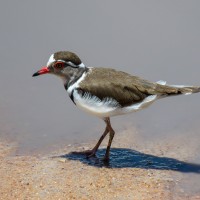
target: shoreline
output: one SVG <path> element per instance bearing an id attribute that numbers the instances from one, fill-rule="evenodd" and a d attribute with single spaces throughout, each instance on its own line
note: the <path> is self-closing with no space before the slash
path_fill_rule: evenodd
<path id="1" fill-rule="evenodd" d="M 0 175 L 1 179 L 0 186 L 0 199 L 86 199 L 126 199 L 161 199 L 165 200 L 172 199 L 200 199 L 200 193 L 189 195 L 177 186 L 181 180 L 181 173 L 176 171 L 176 163 L 168 169 L 154 169 L 153 164 L 148 161 L 146 167 L 140 159 L 141 165 L 138 167 L 137 157 L 146 158 L 145 155 L 150 159 L 149 154 L 144 154 L 133 151 L 132 153 L 128 152 L 128 157 L 126 157 L 127 153 L 127 149 L 130 150 L 127 137 L 119 138 L 114 143 L 112 151 L 110 166 L 104 166 L 99 158 L 86 159 L 85 157 L 77 157 L 69 153 L 75 150 L 87 149 L 92 146 L 90 144 L 80 147 L 70 145 L 63 149 L 41 156 L 16 156 L 14 152 L 16 151 L 16 144 L 5 141 L 0 143 Z M 103 147 L 99 151 L 97 157 L 101 157 L 105 150 L 106 142 Z M 132 155 L 136 159 L 134 164 L 129 164 L 133 161 L 127 161 Z M 126 141 L 126 148 L 122 148 L 123 145 Z M 160 156 L 154 156 L 157 160 Z M 125 158 L 118 158 L 121 156 Z M 175 159 L 171 161 L 176 162 Z M 161 165 L 157 167 L 163 167 Z"/>

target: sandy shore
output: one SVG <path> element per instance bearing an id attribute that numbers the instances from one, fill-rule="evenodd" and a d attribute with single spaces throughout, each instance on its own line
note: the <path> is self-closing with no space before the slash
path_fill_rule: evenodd
<path id="1" fill-rule="evenodd" d="M 181 177 L 181 168 L 179 167 L 182 163 L 173 158 L 173 154 L 163 159 L 162 155 L 164 151 L 169 153 L 174 151 L 175 146 L 167 146 L 163 149 L 161 143 L 158 148 L 153 148 L 155 152 L 145 152 L 145 147 L 138 152 L 131 150 L 129 143 L 130 137 L 126 137 L 119 135 L 115 140 L 113 146 L 111 163 L 107 165 L 97 158 L 86 159 L 85 157 L 76 156 L 70 153 L 71 151 L 90 148 L 90 144 L 83 144 L 81 147 L 69 145 L 64 149 L 41 156 L 18 156 L 15 154 L 16 148 L 16 144 L 10 143 L 5 141 L 0 143 L 0 199 L 6 200 L 9 199 L 49 199 L 75 199 L 86 200 L 91 199 L 118 200 L 142 200 L 157 199 L 161 200 L 184 199 L 200 199 L 200 194 L 188 194 L 178 187 Z M 104 150 L 101 149 L 96 157 L 101 157 Z M 179 155 L 184 159 L 184 153 Z M 134 156 L 135 161 L 131 160 Z M 155 165 L 156 161 L 159 164 Z M 173 163 L 168 165 L 169 162 Z M 172 148 L 172 151 L 168 150 Z"/>

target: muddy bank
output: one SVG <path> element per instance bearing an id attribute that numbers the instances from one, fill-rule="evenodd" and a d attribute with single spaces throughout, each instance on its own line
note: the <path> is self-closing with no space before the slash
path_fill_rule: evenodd
<path id="1" fill-rule="evenodd" d="M 139 200 L 144 199 L 161 199 L 165 200 L 178 199 L 200 199 L 200 193 L 190 194 L 184 191 L 180 186 L 182 179 L 182 173 L 200 173 L 200 166 L 185 162 L 187 155 L 187 149 L 181 150 L 172 143 L 165 146 L 155 141 L 153 148 L 146 149 L 145 145 L 141 146 L 135 143 L 133 148 L 133 142 L 128 142 L 137 135 L 127 133 L 119 134 L 115 139 L 113 146 L 110 164 L 103 163 L 100 158 L 102 157 L 105 151 L 105 142 L 98 153 L 96 158 L 87 159 L 82 156 L 77 156 L 70 153 L 72 151 L 91 148 L 92 144 L 69 145 L 65 148 L 42 156 L 36 155 L 25 156 L 16 154 L 17 145 L 5 141 L 0 143 L 0 199 L 92 199 L 118 199 L 122 200 L 133 199 Z M 179 157 L 176 156 L 175 151 L 178 151 Z"/>

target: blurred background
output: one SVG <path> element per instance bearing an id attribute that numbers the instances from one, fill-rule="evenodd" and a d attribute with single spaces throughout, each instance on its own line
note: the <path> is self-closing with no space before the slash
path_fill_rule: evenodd
<path id="1" fill-rule="evenodd" d="M 114 0 L 102 1 L 87 0 L 83 1 L 68 1 L 64 0 L 56 1 L 51 0 L 45 1 L 21 1 L 4 1 L 0 3 L 0 53 L 1 57 L 0 74 L 0 138 L 9 138 L 19 143 L 18 154 L 28 154 L 35 151 L 41 152 L 53 149 L 57 149 L 65 145 L 90 141 L 99 138 L 104 128 L 104 123 L 100 120 L 81 111 L 73 105 L 65 90 L 61 81 L 53 76 L 43 76 L 32 79 L 32 74 L 46 64 L 51 54 L 60 50 L 69 50 L 77 53 L 85 65 L 110 67 L 136 75 L 152 81 L 164 80 L 171 84 L 200 85 L 199 75 L 200 71 L 200 0 L 176 0 L 162 1 L 154 0 L 148 1 L 134 0 L 118 1 Z M 200 109 L 199 105 L 200 94 L 167 98 L 157 102 L 147 109 L 133 114 L 112 118 L 113 126 L 118 133 L 130 127 L 135 127 L 143 140 L 153 143 L 155 139 L 162 141 L 175 135 L 190 141 L 191 147 L 199 150 Z M 200 158 L 196 156 L 194 161 L 199 162 Z M 178 145 L 184 147 L 180 142 Z"/>

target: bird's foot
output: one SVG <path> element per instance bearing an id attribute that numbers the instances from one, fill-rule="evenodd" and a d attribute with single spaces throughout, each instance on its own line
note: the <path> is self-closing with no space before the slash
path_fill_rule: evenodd
<path id="1" fill-rule="evenodd" d="M 92 150 L 86 150 L 84 151 L 77 151 L 79 152 L 75 151 L 77 152 L 72 152 L 73 154 L 86 155 L 87 159 L 88 158 L 95 156 L 96 151 Z"/>
<path id="2" fill-rule="evenodd" d="M 102 159 L 103 162 L 108 163 L 110 159 L 108 158 L 110 157 L 105 155 Z"/>

